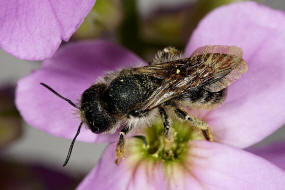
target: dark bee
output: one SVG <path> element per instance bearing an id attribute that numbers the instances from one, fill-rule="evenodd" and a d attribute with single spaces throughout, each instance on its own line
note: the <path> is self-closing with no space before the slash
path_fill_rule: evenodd
<path id="1" fill-rule="evenodd" d="M 106 75 L 104 79 L 96 83 L 83 92 L 79 106 L 60 95 L 46 84 L 40 83 L 61 98 L 67 101 L 73 106 L 80 110 L 82 121 L 74 138 L 70 147 L 68 155 L 64 165 L 65 166 L 69 159 L 73 145 L 83 123 L 94 133 L 98 134 L 105 133 L 112 133 L 121 127 L 120 135 L 116 151 L 117 161 L 123 155 L 124 141 L 124 136 L 141 121 L 152 117 L 155 112 L 159 112 L 162 118 L 164 127 L 164 135 L 168 135 L 170 124 L 168 113 L 172 111 L 179 118 L 191 122 L 193 126 L 200 128 L 208 141 L 214 141 L 207 124 L 203 121 L 189 115 L 182 107 L 186 105 L 192 108 L 212 108 L 222 103 L 225 99 L 227 87 L 247 71 L 247 65 L 242 58 L 242 53 L 241 49 L 237 47 L 219 46 L 208 46 L 197 49 L 191 57 L 187 58 L 182 58 L 182 53 L 174 48 L 169 47 L 158 52 L 153 60 L 148 66 L 126 69 Z M 214 53 L 219 49 L 227 50 L 226 53 Z"/>

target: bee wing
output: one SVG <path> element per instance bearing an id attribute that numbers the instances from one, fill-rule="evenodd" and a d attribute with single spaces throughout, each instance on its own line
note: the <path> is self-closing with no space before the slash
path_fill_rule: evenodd
<path id="1" fill-rule="evenodd" d="M 242 58 L 237 56 L 231 55 L 220 54 L 218 59 L 215 59 L 214 64 L 215 69 L 214 67 L 215 72 L 212 75 L 212 76 L 204 86 L 203 88 L 211 92 L 217 92 L 227 87 L 242 76 L 248 69 L 248 65 L 247 64 Z"/>
<path id="2" fill-rule="evenodd" d="M 207 46 L 203 46 L 199 48 L 198 48 L 192 53 L 191 57 L 199 55 L 203 55 L 211 53 L 217 53 L 222 54 L 233 55 L 242 58 L 243 53 L 241 48 L 240 48 L 236 46 L 217 45 L 215 45 L 209 46 L 209 45 Z"/>
<path id="3" fill-rule="evenodd" d="M 210 80 L 209 84 L 204 86 L 204 89 L 209 91 L 212 92 L 217 92 L 227 87 L 231 84 L 236 80 L 240 78 L 242 74 L 246 72 L 248 70 L 248 66 L 244 60 L 242 58 L 243 53 L 241 48 L 234 46 L 217 45 L 213 45 L 211 46 L 204 46 L 199 48 L 195 50 L 191 56 L 193 58 L 197 56 L 201 56 L 204 57 L 204 61 L 208 54 L 215 54 L 219 55 L 217 59 L 213 59 L 212 62 L 213 65 L 215 70 L 215 74 L 213 76 Z"/>
<path id="4" fill-rule="evenodd" d="M 172 99 L 183 92 L 184 89 L 182 88 L 175 88 L 179 82 L 179 80 L 175 79 L 177 80 L 168 80 L 163 83 L 159 88 L 155 90 L 145 103 L 145 104 L 142 109 L 143 110 L 150 110 L 158 106 L 163 103 L 167 102 L 167 101 Z"/>
<path id="5" fill-rule="evenodd" d="M 191 67 L 197 67 L 198 64 L 202 64 L 200 62 L 193 60 L 190 59 L 192 58 L 182 58 L 184 59 L 175 60 L 167 62 L 154 64 L 155 65 L 143 66 L 145 67 L 132 68 L 130 71 L 131 74 L 143 74 L 141 73 L 148 75 L 155 76 L 156 78 L 165 79 L 169 78 L 171 74 L 177 70 L 177 69 L 182 67 L 186 65 L 190 68 Z"/>
<path id="6" fill-rule="evenodd" d="M 179 77 L 179 73 L 177 76 L 173 76 L 173 72 L 187 64 L 188 69 L 190 67 L 196 68 L 197 64 L 202 64 L 194 61 L 189 58 L 185 58 L 181 59 L 163 63 L 159 63 L 152 65 L 142 67 L 134 68 L 130 71 L 132 75 L 133 74 L 142 74 L 150 75 L 163 80 L 163 81 L 160 87 L 156 89 L 146 101 L 142 109 L 142 111 L 151 109 L 175 97 L 183 92 L 186 88 L 187 84 L 192 80 L 193 80 L 193 76 L 191 75 L 187 77 Z"/>
<path id="7" fill-rule="evenodd" d="M 217 71 L 220 72 L 214 75 L 212 82 L 211 82 L 203 87 L 204 89 L 209 91 L 212 92 L 217 92 L 227 87 L 233 83 L 235 81 L 240 78 L 242 74 L 246 72 L 248 69 L 248 67 L 245 61 L 241 59 L 237 59 L 236 62 L 232 63 L 232 65 L 228 65 L 224 66 L 229 68 L 225 69 L 224 69 L 222 64 L 219 66 L 222 67 L 217 69 L 221 71 Z"/>
<path id="8" fill-rule="evenodd" d="M 149 110 L 176 97 L 181 95 L 185 90 L 194 89 L 198 87 L 202 87 L 211 92 L 217 92 L 227 87 L 242 76 L 241 75 L 247 71 L 248 67 L 245 61 L 241 57 L 242 53 L 240 48 L 229 46 L 208 46 L 197 49 L 190 58 L 182 59 L 167 63 L 163 63 L 145 67 L 139 69 L 146 74 L 150 74 L 165 79 L 160 87 L 154 91 L 150 97 L 146 100 L 145 105 L 142 110 Z M 217 48 L 220 49 L 222 48 L 223 52 L 228 52 L 228 54 L 220 53 L 216 53 Z M 172 71 L 177 71 L 178 68 L 182 72 L 174 73 Z"/>

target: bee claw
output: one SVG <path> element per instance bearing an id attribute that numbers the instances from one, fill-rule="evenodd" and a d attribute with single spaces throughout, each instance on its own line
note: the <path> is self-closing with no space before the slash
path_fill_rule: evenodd
<path id="1" fill-rule="evenodd" d="M 201 130 L 203 135 L 207 141 L 214 142 L 214 137 L 213 133 L 210 129 L 211 128 L 206 129 L 205 130 L 203 129 Z"/>
<path id="2" fill-rule="evenodd" d="M 116 158 L 115 163 L 117 165 L 119 165 L 120 161 L 120 159 L 118 158 Z"/>

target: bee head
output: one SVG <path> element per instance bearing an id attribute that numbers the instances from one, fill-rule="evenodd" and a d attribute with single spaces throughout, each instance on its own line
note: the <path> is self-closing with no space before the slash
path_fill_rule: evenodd
<path id="1" fill-rule="evenodd" d="M 106 84 L 96 84 L 85 90 L 82 95 L 81 100 L 80 110 L 82 119 L 87 125 L 90 130 L 94 133 L 99 134 L 111 130 L 116 122 L 115 118 L 106 110 L 104 106 L 104 102 L 102 100 L 103 93 L 106 88 Z"/>
<path id="2" fill-rule="evenodd" d="M 39 83 L 43 86 L 60 98 L 64 100 L 74 107 L 80 111 L 82 118 L 83 121 L 80 123 L 75 136 L 72 141 L 65 161 L 63 165 L 64 166 L 66 166 L 70 158 L 73 148 L 76 139 L 80 133 L 81 128 L 84 121 L 88 126 L 92 132 L 97 133 L 101 133 L 107 130 L 111 127 L 113 122 L 115 122 L 114 118 L 110 115 L 108 113 L 103 107 L 101 104 L 100 98 L 102 93 L 106 87 L 107 86 L 101 85 L 96 85 L 92 86 L 83 93 L 80 107 L 73 102 L 69 99 L 63 96 L 57 92 L 52 88 L 46 84 L 44 83 Z"/>

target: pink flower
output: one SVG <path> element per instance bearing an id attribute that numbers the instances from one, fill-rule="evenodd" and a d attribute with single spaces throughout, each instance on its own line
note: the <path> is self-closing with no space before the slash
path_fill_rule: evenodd
<path id="1" fill-rule="evenodd" d="M 199 118 L 207 122 L 213 131 L 216 142 L 198 141 L 190 136 L 190 133 L 178 132 L 178 136 L 185 134 L 186 140 L 175 144 L 178 148 L 170 149 L 178 152 L 174 159 L 169 161 L 159 154 L 155 155 L 139 140 L 133 138 L 129 139 L 126 146 L 127 156 L 118 166 L 114 164 L 115 157 L 114 155 L 115 143 L 110 144 L 106 149 L 100 161 L 80 185 L 77 189 L 199 189 L 283 189 L 285 184 L 285 175 L 284 171 L 262 158 L 240 149 L 250 146 L 268 136 L 285 122 L 285 101 L 284 97 L 285 89 L 285 57 L 282 53 L 285 49 L 285 15 L 281 12 L 250 2 L 244 2 L 221 7 L 212 12 L 201 21 L 190 40 L 185 53 L 187 57 L 198 47 L 206 45 L 234 45 L 242 48 L 244 52 L 243 57 L 249 66 L 248 72 L 239 80 L 229 87 L 228 96 L 224 104 L 217 109 L 209 111 L 195 111 Z M 73 138 L 81 119 L 74 114 L 73 108 L 38 84 L 44 82 L 51 86 L 61 94 L 75 101 L 80 99 L 81 93 L 105 73 L 120 68 L 143 63 L 143 61 L 129 52 L 111 43 L 100 41 L 89 41 L 69 45 L 62 49 L 52 58 L 44 62 L 43 67 L 25 78 L 18 82 L 16 103 L 24 118 L 30 125 L 55 135 L 67 138 Z M 79 140 L 90 142 L 98 142 L 105 141 L 112 142 L 117 141 L 118 135 L 96 135 L 84 128 L 79 136 Z M 151 138 L 149 134 L 154 134 L 155 143 L 161 144 L 158 140 L 162 137 L 154 133 L 147 133 L 146 137 Z"/>
<path id="2" fill-rule="evenodd" d="M 0 7 L 0 47 L 9 53 L 19 58 L 33 60 L 41 60 L 46 58 L 52 56 L 60 44 L 62 40 L 67 41 L 83 21 L 84 18 L 93 6 L 96 0 L 59 0 L 61 1 L 48 0 L 36 1 L 32 0 L 11 0 L 7 1 L 2 1 Z"/>
<path id="3" fill-rule="evenodd" d="M 272 143 L 269 145 L 257 148 L 256 148 L 251 147 L 246 150 L 248 151 L 264 158 L 272 163 L 273 163 L 285 171 L 285 141 L 283 140 L 284 141 L 279 141 Z"/>

